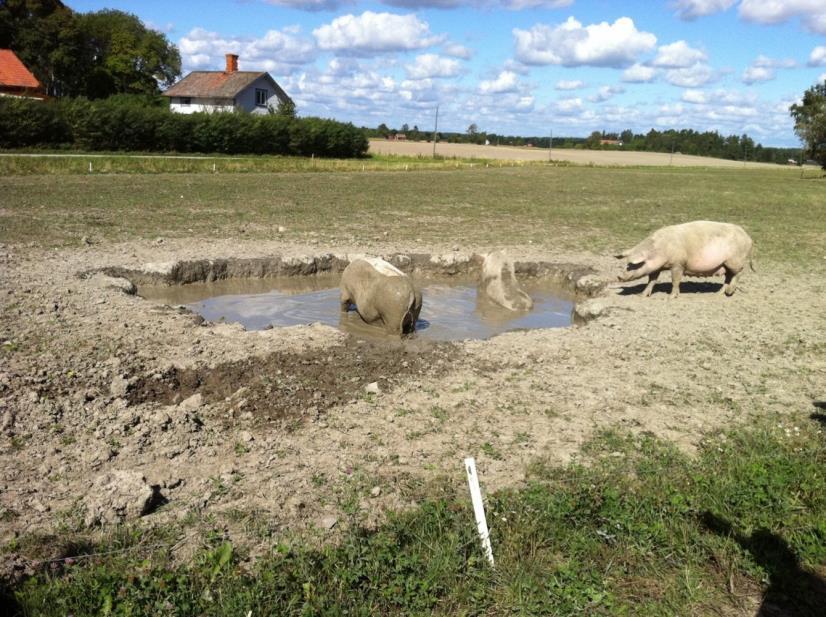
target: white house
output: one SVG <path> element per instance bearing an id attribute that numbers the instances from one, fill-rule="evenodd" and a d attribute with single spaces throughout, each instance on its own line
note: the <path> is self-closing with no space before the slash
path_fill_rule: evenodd
<path id="1" fill-rule="evenodd" d="M 193 71 L 162 94 L 170 98 L 170 110 L 180 113 L 185 113 L 241 110 L 261 114 L 268 112 L 269 107 L 277 108 L 280 102 L 292 102 L 290 98 L 267 72 L 238 71 L 238 56 L 234 54 L 226 54 L 226 71 Z"/>

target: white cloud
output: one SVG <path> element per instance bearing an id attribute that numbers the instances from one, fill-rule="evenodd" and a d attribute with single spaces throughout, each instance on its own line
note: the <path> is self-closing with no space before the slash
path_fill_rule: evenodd
<path id="1" fill-rule="evenodd" d="M 443 47 L 444 54 L 457 58 L 469 60 L 473 54 L 472 50 L 462 45 L 455 43 L 446 43 Z"/>
<path id="2" fill-rule="evenodd" d="M 657 69 L 637 63 L 631 66 L 624 71 L 622 77 L 622 82 L 637 83 L 643 83 L 652 81 L 655 77 L 657 73 Z"/>
<path id="3" fill-rule="evenodd" d="M 388 13 L 376 13 L 367 11 L 358 16 L 350 14 L 338 17 L 331 22 L 312 31 L 317 41 L 319 48 L 323 50 L 362 55 L 367 54 L 398 51 L 405 51 L 423 48 L 438 43 L 442 39 L 431 34 L 428 23 L 419 20 L 414 14 L 400 15 Z"/>
<path id="4" fill-rule="evenodd" d="M 244 70 L 259 70 L 280 73 L 289 73 L 315 59 L 315 48 L 311 41 L 300 36 L 294 29 L 270 30 L 261 38 L 243 37 L 225 37 L 215 32 L 211 32 L 201 28 L 194 28 L 178 42 L 185 69 L 208 69 L 219 70 L 225 67 L 225 53 L 234 53 L 239 55 L 239 69 Z"/>
<path id="5" fill-rule="evenodd" d="M 797 66 L 797 62 L 792 59 L 774 59 L 761 54 L 754 61 L 751 66 L 769 68 L 794 68 Z"/>
<path id="6" fill-rule="evenodd" d="M 690 47 L 685 41 L 681 40 L 668 45 L 660 46 L 656 57 L 651 64 L 654 66 L 668 68 L 686 68 L 703 61 L 707 60 L 707 55 L 701 50 Z"/>
<path id="7" fill-rule="evenodd" d="M 742 76 L 742 81 L 747 84 L 751 85 L 757 82 L 763 82 L 775 79 L 775 71 L 771 68 L 759 66 L 751 66 L 746 68 Z"/>
<path id="8" fill-rule="evenodd" d="M 571 16 L 567 21 L 554 27 L 539 23 L 529 30 L 513 29 L 516 45 L 516 58 L 525 64 L 544 65 L 620 67 L 632 64 L 639 55 L 654 48 L 657 39 L 653 34 L 637 30 L 632 19 L 625 17 L 618 18 L 612 25 L 606 22 L 584 26 Z"/>
<path id="9" fill-rule="evenodd" d="M 737 0 L 676 0 L 672 4 L 681 19 L 692 20 L 698 17 L 704 16 L 729 9 Z"/>
<path id="10" fill-rule="evenodd" d="M 546 8 L 550 9 L 563 8 L 572 5 L 574 0 L 503 0 L 502 3 L 505 7 L 515 10 L 538 8 Z"/>
<path id="11" fill-rule="evenodd" d="M 484 94 L 496 94 L 516 91 L 517 87 L 517 76 L 513 71 L 501 71 L 496 79 L 492 80 L 484 80 L 479 83 L 479 91 Z"/>
<path id="12" fill-rule="evenodd" d="M 711 68 L 707 64 L 699 63 L 690 67 L 675 69 L 670 69 L 665 72 L 665 78 L 670 84 L 681 87 L 694 88 L 705 84 L 709 82 L 714 78 L 714 74 Z"/>
<path id="13" fill-rule="evenodd" d="M 622 86 L 616 85 L 611 86 L 604 86 L 600 87 L 597 93 L 589 97 L 590 102 L 600 103 L 608 100 L 612 98 L 617 94 L 623 93 L 625 90 Z"/>
<path id="14" fill-rule="evenodd" d="M 585 83 L 580 80 L 561 80 L 556 83 L 555 88 L 557 90 L 573 90 L 580 89 L 585 87 Z"/>
<path id="15" fill-rule="evenodd" d="M 583 102 L 580 97 L 562 99 L 556 102 L 553 106 L 553 112 L 563 115 L 574 115 L 580 113 L 583 109 Z"/>
<path id="16" fill-rule="evenodd" d="M 795 17 L 800 17 L 805 28 L 813 32 L 826 35 L 826 4 L 821 0 L 741 0 L 738 11 L 741 18 L 748 21 L 766 24 L 775 24 L 784 22 Z"/>
<path id="17" fill-rule="evenodd" d="M 708 99 L 706 93 L 700 90 L 688 89 L 683 92 L 681 99 L 682 101 L 694 104 L 703 104 L 707 103 Z"/>
<path id="18" fill-rule="evenodd" d="M 441 57 L 435 54 L 424 54 L 416 57 L 413 64 L 406 65 L 406 70 L 409 78 L 414 79 L 441 78 L 453 77 L 459 74 L 461 68 L 459 61 L 452 59 Z"/>
<path id="19" fill-rule="evenodd" d="M 808 62 L 809 66 L 826 66 L 826 46 L 816 46 L 812 51 L 809 58 Z"/>
<path id="20" fill-rule="evenodd" d="M 351 4 L 353 0 L 265 0 L 268 4 L 301 10 L 310 11 L 330 11 L 338 9 L 341 5 Z"/>

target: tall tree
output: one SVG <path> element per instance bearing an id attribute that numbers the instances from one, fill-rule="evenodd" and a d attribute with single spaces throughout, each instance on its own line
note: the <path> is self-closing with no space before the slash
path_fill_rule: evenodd
<path id="1" fill-rule="evenodd" d="M 105 9 L 97 12 L 79 15 L 79 23 L 91 55 L 93 68 L 87 88 L 90 98 L 100 98 L 116 93 L 143 94 L 157 94 L 160 86 L 170 86 L 181 73 L 181 60 L 179 52 L 162 33 L 146 28 L 136 16 L 121 11 Z"/>
<path id="2" fill-rule="evenodd" d="M 803 142 L 809 156 L 821 164 L 822 168 L 826 170 L 826 80 L 825 82 L 813 86 L 806 91 L 800 104 L 793 104 L 790 108 L 790 113 L 795 121 L 795 131 Z"/>
<path id="3" fill-rule="evenodd" d="M 180 73 L 180 55 L 176 47 L 161 33 L 146 28 L 136 16 L 119 11 L 106 10 L 85 14 L 75 13 L 58 0 L 0 0 L 0 47 L 12 49 L 43 84 L 51 96 L 86 96 L 90 98 L 102 98 L 118 93 L 143 94 L 158 94 L 161 86 L 170 85 Z"/>

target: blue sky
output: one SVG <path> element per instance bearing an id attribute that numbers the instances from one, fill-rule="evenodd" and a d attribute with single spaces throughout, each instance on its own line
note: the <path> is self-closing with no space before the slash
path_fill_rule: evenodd
<path id="1" fill-rule="evenodd" d="M 609 131 L 689 128 L 750 135 L 765 145 L 798 146 L 788 108 L 809 86 L 826 79 L 826 0 L 472 0 L 386 0 L 367 2 L 356 0 L 129 0 L 122 1 L 68 0 L 69 7 L 82 12 L 111 8 L 132 12 L 150 26 L 165 33 L 181 50 L 184 70 L 222 70 L 226 52 L 238 53 L 241 70 L 268 70 L 297 103 L 299 114 L 331 117 L 360 125 L 432 128 L 437 103 L 440 129 L 463 131 L 472 123 L 491 133 L 525 135 L 585 136 L 596 129 Z"/>

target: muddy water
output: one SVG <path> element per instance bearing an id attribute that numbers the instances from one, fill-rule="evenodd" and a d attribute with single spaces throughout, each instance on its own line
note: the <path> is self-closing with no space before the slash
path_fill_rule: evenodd
<path id="1" fill-rule="evenodd" d="M 139 296 L 173 305 L 183 305 L 211 321 L 237 322 L 252 330 L 321 322 L 358 335 L 380 338 L 384 335 L 381 328 L 364 324 L 354 310 L 342 315 L 339 308 L 338 276 L 326 275 L 264 279 L 237 279 L 212 283 L 172 286 L 140 287 Z M 415 337 L 437 341 L 485 339 L 506 331 L 569 326 L 574 303 L 558 290 L 541 281 L 534 280 L 523 282 L 523 288 L 534 298 L 535 306 L 530 312 L 510 312 L 478 296 L 476 285 L 472 280 L 439 279 L 419 279 L 415 281 L 422 291 L 423 307 L 416 328 Z"/>

